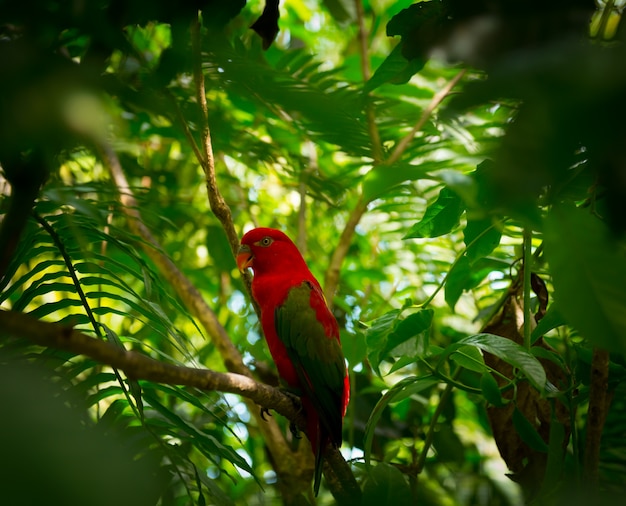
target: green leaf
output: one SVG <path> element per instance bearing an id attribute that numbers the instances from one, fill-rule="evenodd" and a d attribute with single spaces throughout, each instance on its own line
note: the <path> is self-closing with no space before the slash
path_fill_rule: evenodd
<path id="1" fill-rule="evenodd" d="M 626 259 L 617 246 L 610 238 L 608 228 L 587 210 L 566 206 L 554 207 L 546 219 L 545 228 L 545 251 L 553 277 L 554 289 L 559 311 L 568 322 L 595 345 L 608 350 L 622 353 L 626 353 Z"/>
<path id="2" fill-rule="evenodd" d="M 531 342 L 534 343 L 546 333 L 560 326 L 568 324 L 558 309 L 559 304 L 555 301 L 548 309 L 542 319 L 538 322 L 537 326 L 533 330 L 531 336 Z"/>
<path id="3" fill-rule="evenodd" d="M 388 336 L 395 327 L 400 314 L 400 310 L 392 310 L 371 322 L 365 333 L 365 337 L 368 359 L 372 367 L 378 372 L 379 365 L 381 360 L 380 355 L 387 343 Z"/>
<path id="4" fill-rule="evenodd" d="M 538 452 L 544 453 L 548 453 L 548 446 L 539 434 L 536 429 L 517 407 L 515 407 L 512 417 L 513 424 L 521 439 L 532 449 Z"/>
<path id="5" fill-rule="evenodd" d="M 444 293 L 446 302 L 453 311 L 456 304 L 464 291 L 471 290 L 479 285 L 486 276 L 491 272 L 495 270 L 500 271 L 507 265 L 499 260 L 491 258 L 481 258 L 477 260 L 472 264 L 466 256 L 462 256 L 456 262 L 446 277 Z"/>
<path id="6" fill-rule="evenodd" d="M 450 359 L 454 361 L 460 366 L 473 371 L 481 373 L 485 372 L 487 369 L 483 357 L 477 347 L 469 346 L 463 346 L 454 351 L 450 356 Z"/>
<path id="7" fill-rule="evenodd" d="M 410 314 L 402 320 L 399 320 L 394 330 L 388 335 L 387 342 L 381 353 L 381 357 L 387 354 L 412 338 L 423 334 L 424 338 L 417 342 L 413 350 L 406 350 L 406 353 L 412 356 L 423 355 L 426 351 L 428 347 L 428 332 L 431 326 L 434 313 L 433 309 L 424 309 L 414 313 Z"/>
<path id="8" fill-rule="evenodd" d="M 465 254 L 471 262 L 488 255 L 499 245 L 502 233 L 493 225 L 492 220 L 484 219 L 477 220 L 468 218 L 466 226 L 463 233 L 464 237 L 464 242 L 467 247 Z"/>
<path id="9" fill-rule="evenodd" d="M 392 165 L 378 165 L 372 168 L 365 176 L 362 182 L 363 194 L 365 201 L 370 202 L 377 198 L 381 197 L 400 184 L 406 181 L 414 181 L 427 178 L 428 172 L 440 168 L 440 164 L 433 162 L 425 162 L 419 165 L 412 165 L 407 163 L 399 162 Z"/>
<path id="10" fill-rule="evenodd" d="M 464 290 L 470 288 L 472 276 L 472 270 L 469 259 L 463 255 L 454 265 L 447 275 L 444 290 L 445 300 L 449 307 L 453 311 Z"/>
<path id="11" fill-rule="evenodd" d="M 465 208 L 463 202 L 455 192 L 446 187 L 441 190 L 436 201 L 428 206 L 422 220 L 415 224 L 404 237 L 404 239 L 415 238 L 437 237 L 450 233 L 459 223 L 460 218 Z"/>
<path id="12" fill-rule="evenodd" d="M 365 83 L 364 92 L 368 93 L 385 83 L 390 82 L 394 84 L 403 84 L 409 81 L 413 75 L 421 70 L 424 66 L 426 62 L 426 58 L 416 58 L 409 61 L 402 55 L 402 44 L 398 44 L 375 71 L 373 76 Z"/>
<path id="13" fill-rule="evenodd" d="M 493 405 L 497 407 L 503 406 L 505 404 L 502 398 L 501 391 L 493 375 L 489 372 L 484 372 L 481 377 L 481 383 L 480 381 L 481 390 L 486 401 Z"/>
<path id="14" fill-rule="evenodd" d="M 364 486 L 361 506 L 378 506 L 382 505 L 409 506 L 413 504 L 410 488 L 404 476 L 397 468 L 383 462 L 370 469 Z"/>
<path id="15" fill-rule="evenodd" d="M 351 367 L 353 367 L 365 360 L 367 352 L 367 347 L 364 335 L 360 332 L 351 333 L 341 331 L 341 342 L 344 355 Z"/>
<path id="16" fill-rule="evenodd" d="M 467 345 L 476 347 L 495 356 L 519 369 L 528 379 L 534 387 L 543 392 L 546 382 L 546 374 L 544 369 L 540 362 L 528 351 L 524 348 L 516 343 L 504 337 L 485 333 L 481 333 L 463 339 L 447 347 L 440 360 L 441 361 L 449 356 L 463 346 Z"/>

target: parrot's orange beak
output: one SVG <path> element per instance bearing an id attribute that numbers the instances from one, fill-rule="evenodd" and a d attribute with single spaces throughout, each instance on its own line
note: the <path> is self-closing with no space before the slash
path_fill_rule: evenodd
<path id="1" fill-rule="evenodd" d="M 251 266 L 253 261 L 254 257 L 251 250 L 249 246 L 245 245 L 241 245 L 237 253 L 236 258 L 236 262 L 239 270 L 242 272 L 247 268 Z"/>

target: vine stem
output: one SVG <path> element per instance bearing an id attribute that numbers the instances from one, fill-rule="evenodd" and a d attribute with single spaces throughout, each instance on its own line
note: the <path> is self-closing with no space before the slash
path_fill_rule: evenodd
<path id="1" fill-rule="evenodd" d="M 523 231 L 523 307 L 524 321 L 523 336 L 524 347 L 530 351 L 531 346 L 532 318 L 530 299 L 531 299 L 531 292 L 532 256 L 532 238 L 533 236 L 531 227 L 526 226 Z"/>
<path id="2" fill-rule="evenodd" d="M 453 383 L 451 382 L 446 384 L 446 386 L 440 397 L 439 402 L 437 406 L 430 422 L 424 443 L 424 446 L 420 454 L 416 464 L 416 474 L 419 475 L 423 469 L 425 464 L 429 448 L 431 447 L 434 438 L 435 428 L 442 413 L 454 387 Z M 461 369 L 459 367 L 451 378 L 455 381 L 458 376 Z"/>

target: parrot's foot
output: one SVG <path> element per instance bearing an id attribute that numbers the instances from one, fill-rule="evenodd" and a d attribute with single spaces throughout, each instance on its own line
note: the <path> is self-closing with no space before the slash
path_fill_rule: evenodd
<path id="1" fill-rule="evenodd" d="M 260 411 L 260 415 L 263 421 L 268 421 L 266 417 L 266 415 L 270 416 L 270 417 L 272 416 L 269 409 L 270 408 L 262 407 Z"/>
<path id="2" fill-rule="evenodd" d="M 300 432 L 298 429 L 298 428 L 294 422 L 291 422 L 289 426 L 290 431 L 292 435 L 295 439 L 301 439 L 302 437 Z"/>
<path id="3" fill-rule="evenodd" d="M 286 388 L 280 387 L 279 390 L 291 400 L 294 406 L 298 411 L 299 413 L 302 409 L 302 405 L 301 400 L 299 395 L 292 390 Z"/>

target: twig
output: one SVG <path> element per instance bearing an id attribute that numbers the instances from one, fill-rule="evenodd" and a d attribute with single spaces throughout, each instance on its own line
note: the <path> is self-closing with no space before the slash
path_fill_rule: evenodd
<path id="1" fill-rule="evenodd" d="M 390 156 L 385 160 L 385 164 L 390 165 L 398 161 L 410 144 L 417 133 L 422 129 L 433 112 L 440 104 L 464 75 L 467 69 L 463 69 L 450 80 L 440 91 L 435 94 L 426 108 L 425 108 L 420 117 L 410 132 L 404 137 L 400 141 L 396 146 Z"/>
<path id="2" fill-rule="evenodd" d="M 359 52 L 363 81 L 366 82 L 371 78 L 371 71 L 368 53 L 368 36 L 365 24 L 365 18 L 362 0 L 354 0 L 356 11 L 358 27 L 358 36 Z M 372 157 L 375 163 L 380 163 L 383 157 L 381 140 L 377 125 L 375 111 L 372 103 L 366 104 L 366 113 L 369 135 L 372 146 Z"/>
<path id="3" fill-rule="evenodd" d="M 434 438 L 435 433 L 435 429 L 441 415 L 442 414 L 448 399 L 452 393 L 454 386 L 452 382 L 446 384 L 443 392 L 440 397 L 439 401 L 429 425 L 424 444 L 416 464 L 416 474 L 419 475 L 423 469 L 426 461 L 427 455 Z M 461 369 L 459 368 L 452 377 L 453 381 L 457 379 Z"/>
<path id="4" fill-rule="evenodd" d="M 206 97 L 205 81 L 202 69 L 200 22 L 197 17 L 191 24 L 191 32 L 193 67 L 193 73 L 197 102 L 201 113 L 202 123 L 201 165 L 204 170 L 210 206 L 212 211 L 224 228 L 234 254 L 239 246 L 239 239 L 232 221 L 232 215 L 229 207 L 222 195 L 217 184 L 210 129 L 208 119 L 208 109 Z"/>
<path id="5" fill-rule="evenodd" d="M 523 336 L 524 347 L 529 351 L 531 347 L 531 343 L 532 323 L 534 323 L 534 318 L 532 314 L 530 302 L 531 298 L 531 285 L 532 263 L 532 239 L 533 235 L 532 230 L 528 225 L 523 230 L 523 313 L 524 317 Z"/>
<path id="6" fill-rule="evenodd" d="M 338 244 L 334 251 L 325 274 L 324 283 L 324 294 L 329 305 L 332 310 L 332 302 L 339 280 L 341 266 L 347 254 L 356 228 L 361 218 L 367 209 L 367 205 L 361 195 L 356 206 L 352 211 L 341 235 Z"/>

